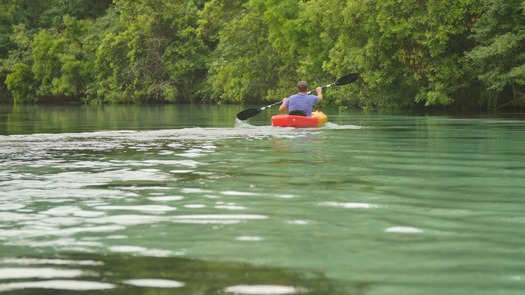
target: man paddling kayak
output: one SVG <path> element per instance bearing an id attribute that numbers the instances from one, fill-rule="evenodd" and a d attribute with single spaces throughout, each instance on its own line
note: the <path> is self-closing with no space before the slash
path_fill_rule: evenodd
<path id="1" fill-rule="evenodd" d="M 308 94 L 308 83 L 305 81 L 299 81 L 297 85 L 298 93 L 291 96 L 283 99 L 283 104 L 280 105 L 279 111 L 283 112 L 288 110 L 290 115 L 299 115 L 311 117 L 313 105 L 323 100 L 322 87 L 317 87 L 316 90 L 317 96 L 311 95 Z"/>

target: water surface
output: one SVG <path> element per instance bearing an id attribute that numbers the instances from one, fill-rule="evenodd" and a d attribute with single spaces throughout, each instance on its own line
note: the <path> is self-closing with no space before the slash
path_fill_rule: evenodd
<path id="1" fill-rule="evenodd" d="M 277 110 L 267 110 L 246 123 L 235 122 L 235 114 L 243 108 L 235 106 L 150 106 L 146 107 L 4 106 L 0 107 L 0 245 L 0 292 L 42 294 L 49 292 L 101 291 L 117 294 L 139 294 L 147 291 L 188 294 L 477 294 L 522 294 L 525 289 L 525 251 L 523 247 L 525 172 L 525 116 L 457 116 L 398 114 L 373 114 L 327 111 L 330 123 L 321 129 L 274 128 L 269 126 L 269 116 Z"/>

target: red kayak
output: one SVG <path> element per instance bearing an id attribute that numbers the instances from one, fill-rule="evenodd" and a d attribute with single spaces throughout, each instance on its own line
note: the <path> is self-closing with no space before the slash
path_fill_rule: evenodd
<path id="1" fill-rule="evenodd" d="M 293 115 L 283 114 L 276 115 L 271 117 L 272 126 L 287 127 L 305 128 L 310 127 L 316 127 L 324 125 L 327 121 L 327 117 L 324 113 L 320 111 L 315 111 L 317 112 L 313 112 L 311 117 Z"/>

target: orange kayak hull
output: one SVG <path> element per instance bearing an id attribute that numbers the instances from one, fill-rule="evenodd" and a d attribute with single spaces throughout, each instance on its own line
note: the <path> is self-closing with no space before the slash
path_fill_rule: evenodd
<path id="1" fill-rule="evenodd" d="M 317 112 L 313 112 L 311 117 L 282 114 L 276 115 L 271 117 L 272 126 L 285 127 L 306 128 L 323 126 L 327 121 L 327 117 L 324 113 L 320 111 L 315 111 Z"/>

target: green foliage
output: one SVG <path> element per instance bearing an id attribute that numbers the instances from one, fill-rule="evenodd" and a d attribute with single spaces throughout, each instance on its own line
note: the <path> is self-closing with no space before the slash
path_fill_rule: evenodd
<path id="1" fill-rule="evenodd" d="M 276 79 L 274 70 L 277 65 L 274 60 L 276 53 L 268 43 L 267 27 L 262 18 L 265 8 L 258 0 L 251 0 L 239 11 L 238 15 L 229 22 L 227 26 L 221 29 L 220 40 L 208 66 L 210 70 L 206 81 L 210 88 L 205 93 L 209 100 L 216 98 L 228 102 L 241 102 L 246 100 L 263 98 L 267 90 Z"/>
<path id="2" fill-rule="evenodd" d="M 79 18 L 95 18 L 105 13 L 105 9 L 109 6 L 111 0 L 82 1 L 76 0 L 5 0 L 0 3 L 0 39 L 4 40 L 7 34 L 10 34 L 9 42 L 3 43 L 8 47 L 4 50 L 0 46 L 0 81 L 12 83 L 21 77 L 22 72 L 27 79 L 27 88 L 33 91 L 22 91 L 13 89 L 20 89 L 21 85 L 11 85 L 13 91 L 1 91 L 0 100 L 14 100 L 20 102 L 26 101 L 30 102 L 38 100 L 37 97 L 55 99 L 78 99 L 84 96 L 93 80 L 90 71 L 93 67 L 93 47 L 88 45 L 92 43 L 91 37 L 88 33 L 90 28 L 94 27 L 93 21 L 83 20 Z M 24 70 L 31 69 L 31 75 Z M 32 97 L 19 97 L 23 94 Z M 23 71 L 21 64 L 25 64 Z"/>
<path id="3" fill-rule="evenodd" d="M 117 21 L 120 29 L 107 35 L 102 41 L 96 52 L 96 60 L 97 80 L 100 86 L 97 92 L 97 97 L 101 100 L 120 103 L 125 102 L 151 102 L 192 100 L 194 91 L 198 84 L 194 76 L 203 71 L 207 52 L 203 42 L 197 38 L 196 25 L 196 18 L 197 8 L 190 2 L 185 3 L 177 1 L 136 1 L 120 0 L 115 2 L 119 17 Z"/>
<path id="4" fill-rule="evenodd" d="M 488 4 L 488 8 L 485 14 L 477 21 L 474 37 L 480 44 L 468 54 L 478 70 L 479 79 L 486 85 L 488 92 L 486 96 L 486 101 L 479 101 L 486 103 L 488 107 L 496 108 L 510 104 L 516 106 L 525 107 L 525 4 L 522 0 L 491 0 Z"/>
<path id="5" fill-rule="evenodd" d="M 305 79 L 312 85 L 323 85 L 351 72 L 360 72 L 360 80 L 353 85 L 329 90 L 324 103 L 345 107 L 376 108 L 401 108 L 427 106 L 484 106 L 492 108 L 504 105 L 525 106 L 525 40 L 525 5 L 523 0 L 194 0 L 187 1 L 171 0 L 160 1 L 150 0 L 3 0 L 0 4 L 0 82 L 0 101 L 30 102 L 45 99 L 108 103 L 179 102 L 193 101 L 239 103 L 266 100 L 275 101 L 294 92 L 296 81 Z"/>
<path id="6" fill-rule="evenodd" d="M 66 16 L 64 21 L 65 29 L 60 35 L 53 30 L 42 30 L 36 35 L 31 43 L 33 50 L 33 59 L 34 63 L 32 69 L 36 79 L 41 82 L 37 94 L 44 97 L 50 96 L 59 97 L 79 97 L 83 96 L 87 85 L 91 78 L 89 70 L 92 66 L 91 61 L 87 58 L 85 53 L 82 49 L 83 45 L 81 38 L 85 33 L 90 25 L 89 21 L 79 21 L 74 18 Z"/>
<path id="7" fill-rule="evenodd" d="M 2 93 L 0 97 L 0 101 L 8 101 L 12 100 L 18 103 L 29 102 L 33 102 L 37 101 L 34 76 L 31 70 L 32 58 L 32 50 L 30 37 L 24 25 L 18 25 L 12 27 L 13 33 L 10 39 L 11 43 L 16 44 L 16 50 L 12 50 L 8 58 L 0 60 L 0 74 L 5 82 Z M 10 96 L 4 95 L 10 92 Z"/>
<path id="8" fill-rule="evenodd" d="M 7 89 L 12 93 L 15 103 L 33 102 L 37 101 L 36 91 L 34 85 L 34 77 L 32 73 L 31 68 L 27 65 L 22 63 L 18 63 L 13 66 L 9 75 L 7 75 L 6 81 Z"/>
<path id="9" fill-rule="evenodd" d="M 207 79 L 209 90 L 206 96 L 218 98 L 223 101 L 238 102 L 263 99 L 276 100 L 295 91 L 294 86 L 299 79 L 318 83 L 327 79 L 322 70 L 323 63 L 327 58 L 331 42 L 322 42 L 320 35 L 320 17 L 315 6 L 315 1 L 307 2 L 292 0 L 279 1 L 273 0 L 251 0 L 241 7 L 236 5 L 237 12 L 226 25 L 216 28 L 219 32 L 218 44 L 209 64 L 209 71 Z M 206 8 L 211 11 L 216 11 L 223 5 L 221 1 L 210 1 Z M 211 23 L 207 20 L 201 24 Z"/>
<path id="10" fill-rule="evenodd" d="M 220 32 L 240 13 L 243 8 L 243 4 L 247 1 L 243 0 L 208 0 L 202 9 L 198 11 L 197 30 L 198 37 L 202 39 L 212 51 L 216 48 L 220 40 Z"/>
<path id="11" fill-rule="evenodd" d="M 337 38 L 337 41 L 330 53 L 331 58 L 327 65 L 328 70 L 339 72 L 346 68 L 358 69 L 364 82 L 359 95 L 366 101 L 362 103 L 388 107 L 394 105 L 400 107 L 410 106 L 419 103 L 427 105 L 448 105 L 453 102 L 452 94 L 464 86 L 468 73 L 462 53 L 470 46 L 468 38 L 469 22 L 477 15 L 476 0 L 457 0 L 434 1 L 410 0 L 403 1 L 385 0 L 360 0 L 356 1 L 348 1 L 348 5 L 341 5 L 342 15 L 341 25 L 342 31 Z"/>

